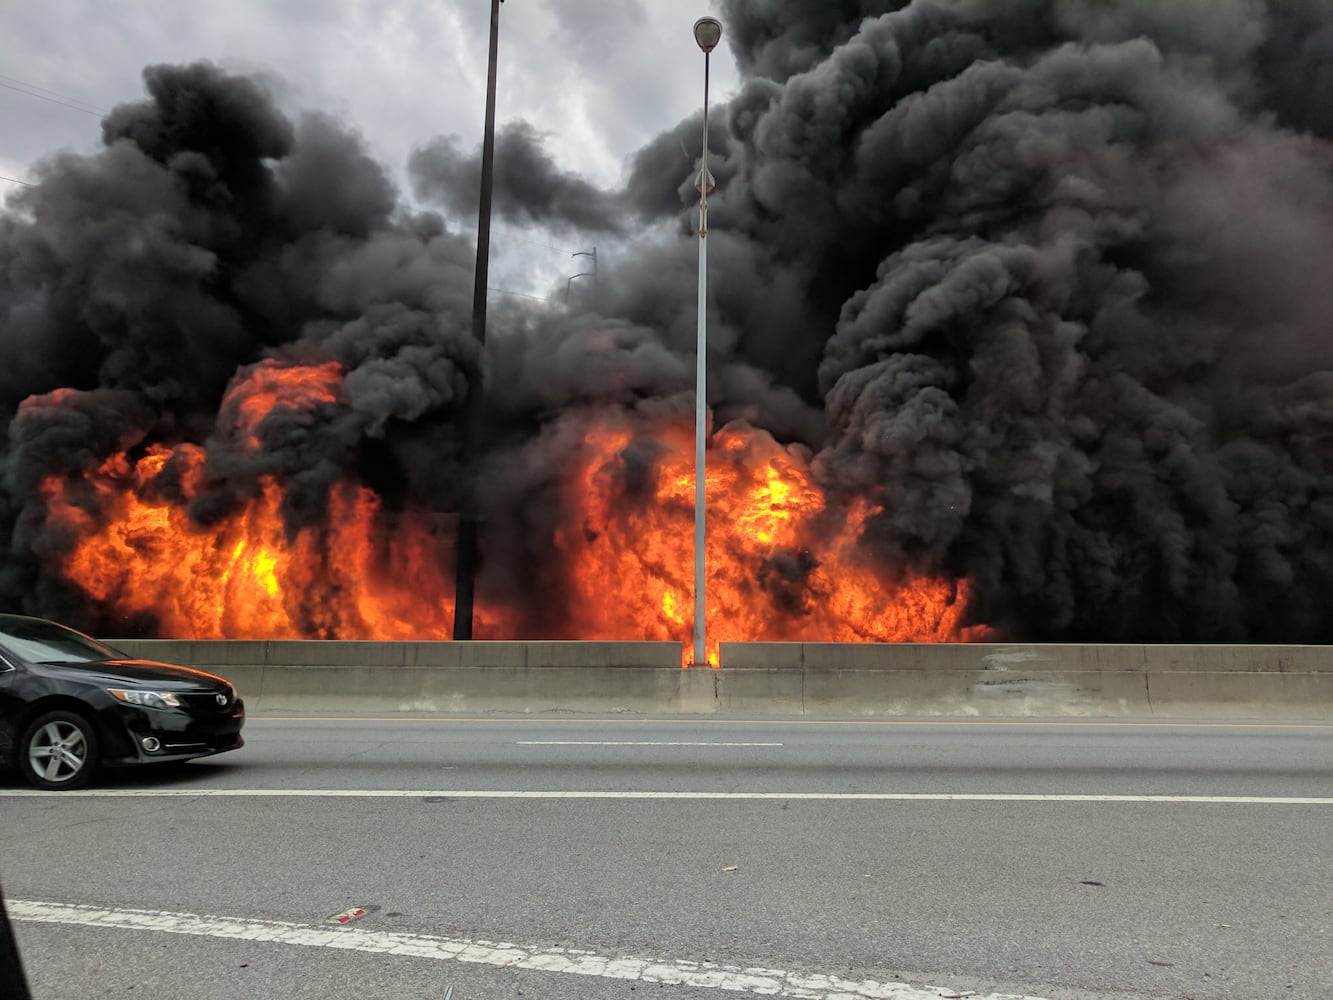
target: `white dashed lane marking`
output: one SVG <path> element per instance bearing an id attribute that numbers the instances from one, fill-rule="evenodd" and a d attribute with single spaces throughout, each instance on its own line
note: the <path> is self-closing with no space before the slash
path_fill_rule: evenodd
<path id="1" fill-rule="evenodd" d="M 516 741 L 516 745 L 525 746 L 622 746 L 669 747 L 783 747 L 781 742 L 695 742 L 673 741 Z"/>
<path id="2" fill-rule="evenodd" d="M 960 995 L 953 989 L 869 980 L 853 981 L 830 975 L 767 968 L 602 955 L 579 949 L 529 947 L 512 943 L 369 930 L 346 926 L 335 928 L 291 922 L 234 918 L 179 912 L 99 907 L 61 903 L 10 899 L 8 905 L 10 916 L 17 921 L 267 942 L 291 946 L 327 948 L 599 978 L 722 990 L 735 993 L 815 1000 L 939 1000 Z M 972 1000 L 1040 1000 L 1016 994 L 965 994 Z"/>

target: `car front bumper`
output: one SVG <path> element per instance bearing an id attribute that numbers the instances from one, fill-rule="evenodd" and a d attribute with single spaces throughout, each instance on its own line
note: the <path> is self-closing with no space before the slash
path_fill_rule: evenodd
<path id="1" fill-rule="evenodd" d="M 244 701 L 238 698 L 223 711 L 202 714 L 197 711 L 149 709 L 122 705 L 104 709 L 99 720 L 103 738 L 102 764 L 109 767 L 188 760 L 237 749 L 245 744 L 241 732 L 245 720 Z"/>

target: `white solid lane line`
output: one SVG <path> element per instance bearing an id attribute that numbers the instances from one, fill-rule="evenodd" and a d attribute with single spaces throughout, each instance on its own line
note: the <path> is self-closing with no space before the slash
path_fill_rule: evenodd
<path id="1" fill-rule="evenodd" d="M 358 799 L 397 798 L 631 800 L 785 800 L 789 801 L 1026 802 L 1123 803 L 1254 805 L 1333 805 L 1333 797 L 1290 797 L 1187 795 L 973 793 L 818 792 L 729 792 L 566 790 L 294 789 L 170 788 L 93 788 L 52 792 L 33 789 L 0 789 L 0 798 L 39 797 L 61 799 L 84 797 L 103 798 L 335 798 Z"/>
<path id="2" fill-rule="evenodd" d="M 875 718 L 870 719 L 750 718 L 653 717 L 631 718 L 598 717 L 582 718 L 482 717 L 435 715 L 414 715 L 395 713 L 391 715 L 344 715 L 332 716 L 248 715 L 247 725 L 259 723 L 413 723 L 482 725 L 488 727 L 519 725 L 528 727 L 585 725 L 646 726 L 693 726 L 706 727 L 729 726 L 827 727 L 1026 728 L 1265 729 L 1333 729 L 1333 723 L 1236 721 L 1228 722 L 1194 722 L 1182 720 L 1034 719 L 986 719 L 951 717 L 924 719 Z"/>
<path id="3" fill-rule="evenodd" d="M 580 949 L 545 948 L 477 940 L 369 930 L 347 926 L 335 928 L 291 922 L 237 918 L 177 912 L 114 908 L 14 899 L 8 901 L 9 916 L 18 921 L 168 933 L 358 951 L 422 959 L 450 961 L 626 981 L 716 989 L 745 994 L 820 1000 L 933 1000 L 960 995 L 953 989 L 869 980 L 849 981 L 831 975 L 792 972 L 777 969 L 603 955 Z M 1011 994 L 967 994 L 973 1000 L 1040 1000 Z"/>

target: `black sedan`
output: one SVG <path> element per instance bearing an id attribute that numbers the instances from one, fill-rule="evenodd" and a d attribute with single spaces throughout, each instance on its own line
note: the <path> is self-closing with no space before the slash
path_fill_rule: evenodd
<path id="1" fill-rule="evenodd" d="M 222 678 L 191 668 L 129 658 L 97 640 L 48 620 L 15 615 L 0 615 L 0 766 L 16 765 L 29 783 L 41 789 L 74 789 L 88 785 L 100 767 L 184 761 L 242 747 L 244 705 L 232 685 Z"/>

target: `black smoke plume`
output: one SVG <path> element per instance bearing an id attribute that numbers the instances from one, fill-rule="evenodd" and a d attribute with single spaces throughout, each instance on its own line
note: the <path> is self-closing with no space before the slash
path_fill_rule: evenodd
<path id="1" fill-rule="evenodd" d="M 527 122 L 515 122 L 500 128 L 496 134 L 493 214 L 513 224 L 540 224 L 559 232 L 619 232 L 624 229 L 616 193 L 602 191 L 576 175 L 562 170 L 542 148 L 542 136 Z M 455 137 L 438 137 L 413 152 L 408 165 L 415 193 L 423 200 L 440 204 L 456 218 L 476 218 L 481 178 L 481 150 L 463 154 Z"/>
<path id="2" fill-rule="evenodd" d="M 1017 640 L 1333 642 L 1333 621 L 1322 606 L 1333 587 L 1333 61 L 1333 3 L 1272 0 L 835 0 L 720 0 L 727 35 L 745 79 L 717 116 L 711 231 L 710 401 L 716 426 L 739 418 L 810 450 L 823 489 L 877 505 L 861 544 L 888 571 L 971 579 L 970 618 Z M 487 378 L 488 583 L 530 603 L 529 632 L 558 631 L 559 603 L 543 590 L 556 476 L 582 413 L 615 410 L 643 423 L 692 412 L 694 279 L 690 175 L 699 145 L 697 117 L 669 128 L 632 159 L 622 192 L 600 192 L 547 157 L 532 126 L 513 125 L 498 149 L 496 214 L 565 231 L 619 231 L 628 212 L 661 230 L 606 276 L 596 316 L 497 310 L 485 360 L 469 335 L 472 245 L 437 214 L 409 209 L 355 134 L 318 114 L 288 121 L 255 82 L 201 65 L 147 69 L 148 100 L 107 116 L 101 153 L 50 159 L 0 218 L 0 413 L 8 432 L 1 516 L 13 542 L 0 582 L 5 604 L 98 625 L 100 612 L 50 573 L 50 557 L 68 543 L 43 521 L 42 477 L 94 468 L 111 453 L 157 441 L 203 444 L 210 487 L 192 513 L 206 522 L 276 475 L 287 486 L 290 529 L 320 519 L 331 484 L 352 472 L 395 504 L 446 513 L 458 509 L 458 415 L 478 377 Z M 269 358 L 340 364 L 347 373 L 342 399 L 300 419 L 275 415 L 258 453 L 218 432 L 218 411 L 232 378 Z M 426 141 L 410 166 L 418 192 L 467 229 L 477 166 L 452 140 Z M 770 570 L 800 588 L 799 553 Z"/>

